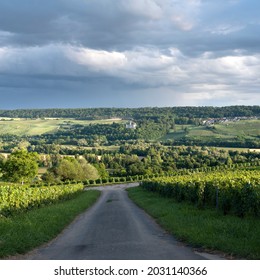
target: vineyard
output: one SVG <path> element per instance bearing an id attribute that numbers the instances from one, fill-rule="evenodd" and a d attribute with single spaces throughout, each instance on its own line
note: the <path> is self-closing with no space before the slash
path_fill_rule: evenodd
<path id="1" fill-rule="evenodd" d="M 246 215 L 251 215 L 256 217 L 260 217 L 260 173 L 257 171 L 230 170 L 220 172 L 218 171 L 206 173 L 195 173 L 188 175 L 178 175 L 171 177 L 156 178 L 143 181 L 142 186 L 149 191 L 157 192 L 163 196 L 175 198 L 178 202 L 185 201 L 195 204 L 200 208 L 211 207 L 215 207 L 220 210 L 225 214 L 233 214 L 243 218 Z"/>
<path id="2" fill-rule="evenodd" d="M 0 186 L 0 216 L 8 216 L 10 215 L 46 205 L 52 204 L 58 201 L 65 200 L 71 198 L 75 194 L 83 190 L 83 186 L 82 184 L 63 186 L 37 187 L 33 187 L 18 185 L 4 185 L 4 184 Z"/>

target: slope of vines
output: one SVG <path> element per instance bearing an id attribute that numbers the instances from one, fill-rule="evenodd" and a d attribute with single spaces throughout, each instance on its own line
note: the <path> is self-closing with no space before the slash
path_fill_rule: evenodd
<path id="1" fill-rule="evenodd" d="M 70 199 L 74 194 L 83 190 L 83 184 L 78 184 L 76 185 L 61 186 L 41 187 L 35 188 L 27 186 L 9 185 L 11 186 L 5 185 L 0 186 L 0 216 L 6 216 L 42 206 L 51 204 L 61 200 Z"/>
<path id="2" fill-rule="evenodd" d="M 205 207 L 215 207 L 220 210 L 225 214 L 231 213 L 241 217 L 249 214 L 260 218 L 260 171 L 244 171 L 240 170 L 230 171 L 201 173 L 186 175 L 182 175 L 171 177 L 165 177 L 147 180 L 142 183 L 143 187 L 148 190 L 160 193 L 161 195 L 175 198 L 178 202 L 187 201 L 197 205 L 202 208 Z"/>

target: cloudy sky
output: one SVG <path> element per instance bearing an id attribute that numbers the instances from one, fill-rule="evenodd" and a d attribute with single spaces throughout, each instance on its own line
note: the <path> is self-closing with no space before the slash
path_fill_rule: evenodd
<path id="1" fill-rule="evenodd" d="M 43 0 L 0 0 L 0 109 L 28 108 L 87 107 L 132 107 L 155 106 L 190 106 L 211 105 L 215 106 L 238 105 L 260 105 L 260 0 Z"/>

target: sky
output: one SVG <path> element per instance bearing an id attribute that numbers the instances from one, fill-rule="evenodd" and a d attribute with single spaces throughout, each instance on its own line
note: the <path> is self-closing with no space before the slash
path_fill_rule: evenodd
<path id="1" fill-rule="evenodd" d="M 0 0 L 0 109 L 37 108 L 130 107 L 201 106 L 260 105 L 260 0 L 254 0 L 43 0 Z"/>

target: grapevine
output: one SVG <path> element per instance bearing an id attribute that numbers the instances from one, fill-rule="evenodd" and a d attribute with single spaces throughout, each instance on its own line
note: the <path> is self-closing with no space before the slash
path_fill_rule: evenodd
<path id="1" fill-rule="evenodd" d="M 219 171 L 205 173 L 205 172 L 191 174 L 189 175 L 178 175 L 170 177 L 162 177 L 143 181 L 142 186 L 146 189 L 160 194 L 167 197 L 174 197 L 178 202 L 187 201 L 197 205 L 199 208 L 210 207 L 215 207 L 222 211 L 225 214 L 234 214 L 240 217 L 244 217 L 246 215 L 260 216 L 260 173 L 256 171 L 229 170 L 218 172 Z"/>
<path id="2" fill-rule="evenodd" d="M 78 184 L 77 185 L 61 186 L 41 187 L 35 188 L 27 186 L 11 185 L 10 186 L 6 185 L 0 186 L 0 216 L 7 216 L 15 213 L 19 213 L 34 208 L 38 208 L 42 206 L 52 204 L 58 201 L 68 199 L 72 197 L 76 193 L 82 191 L 84 185 Z"/>

